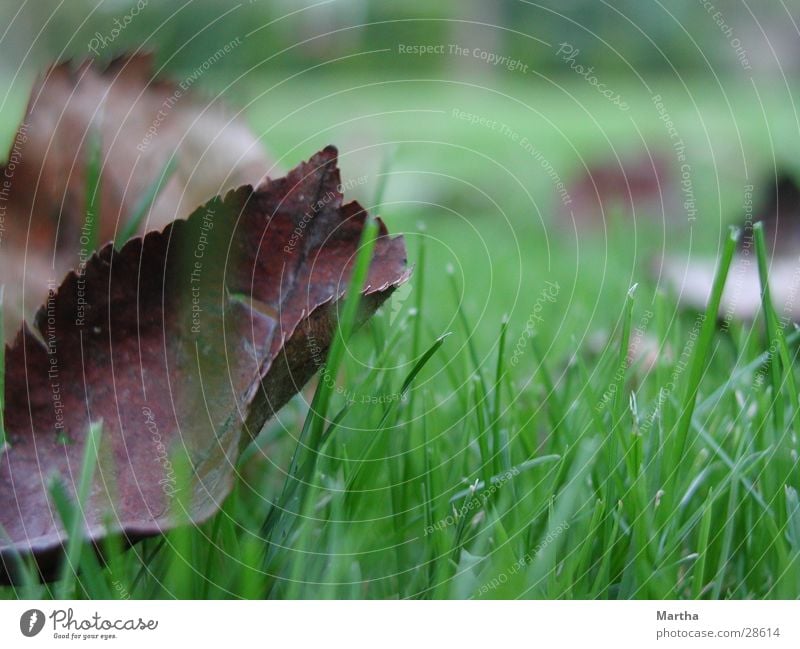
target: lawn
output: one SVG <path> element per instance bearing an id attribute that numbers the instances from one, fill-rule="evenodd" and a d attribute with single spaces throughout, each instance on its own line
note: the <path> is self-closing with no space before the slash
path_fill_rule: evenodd
<path id="1" fill-rule="evenodd" d="M 217 515 L 200 526 L 188 525 L 125 550 L 110 546 L 104 568 L 90 551 L 81 552 L 79 572 L 56 584 L 0 588 L 0 597 L 174 598 L 800 598 L 800 528 L 797 395 L 793 365 L 800 335 L 763 324 L 728 321 L 679 308 L 675 295 L 660 288 L 651 263 L 663 250 L 726 259 L 735 244 L 726 226 L 741 213 L 742 188 L 775 159 L 789 161 L 797 146 L 797 118 L 792 99 L 780 80 L 669 81 L 643 86 L 609 82 L 631 105 L 624 115 L 578 76 L 556 83 L 528 76 L 480 83 L 408 78 L 385 83 L 374 77 L 345 78 L 318 72 L 287 80 L 251 76 L 227 90 L 246 104 L 247 117 L 284 170 L 329 143 L 337 144 L 348 191 L 406 236 L 414 277 L 348 342 L 325 415 L 334 422 L 306 448 L 310 430 L 321 425 L 309 409 L 315 382 L 270 421 L 239 462 L 236 487 Z M 586 163 L 634 155 L 647 147 L 673 155 L 668 134 L 653 104 L 652 94 L 661 94 L 687 148 L 699 216 L 639 214 L 634 222 L 612 213 L 589 229 L 578 229 L 562 208 L 550 168 L 566 183 Z M 315 458 L 306 481 L 286 477 L 301 438 L 300 456 Z M 639 353 L 653 340 L 658 351 L 650 359 Z"/>

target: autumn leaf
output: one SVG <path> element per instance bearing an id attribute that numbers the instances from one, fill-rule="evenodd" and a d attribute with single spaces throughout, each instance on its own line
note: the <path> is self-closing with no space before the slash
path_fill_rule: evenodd
<path id="1" fill-rule="evenodd" d="M 90 424 L 103 422 L 96 470 L 83 511 L 86 536 L 97 544 L 107 535 L 120 533 L 130 541 L 161 533 L 187 520 L 198 524 L 216 512 L 231 488 L 237 456 L 270 416 L 296 394 L 323 363 L 336 325 L 338 311 L 368 215 L 357 203 L 342 204 L 336 149 L 330 146 L 280 179 L 268 180 L 255 189 L 247 185 L 208 202 L 189 217 L 126 243 L 120 250 L 108 244 L 90 259 L 82 272 L 71 272 L 38 310 L 32 329 L 25 324 L 6 351 L 6 433 L 9 445 L 0 457 L 0 507 L 2 579 L 11 579 L 14 556 L 34 554 L 44 578 L 52 577 L 64 547 L 65 533 L 52 500 L 54 480 L 74 499 Z M 370 314 L 409 276 L 403 237 L 390 238 L 381 222 L 361 302 L 362 319 Z"/>
<path id="2" fill-rule="evenodd" d="M 34 86 L 25 116 L 16 133 L 0 175 L 0 214 L 3 226 L 0 241 L 0 271 L 6 286 L 5 331 L 14 334 L 23 317 L 30 318 L 46 297 L 49 286 L 94 252 L 87 232 L 95 230 L 101 243 L 111 240 L 124 231 L 136 209 L 147 207 L 138 231 L 162 228 L 176 218 L 185 218 L 209 197 L 246 183 L 256 184 L 271 167 L 261 145 L 240 116 L 217 100 L 207 101 L 188 83 L 157 78 L 151 56 L 139 55 L 117 59 L 104 69 L 89 61 L 78 66 L 68 63 L 53 66 Z M 90 178 L 94 145 L 99 153 L 99 197 L 87 196 Z M 142 201 L 152 186 L 159 190 L 153 204 L 142 206 Z"/>
<path id="3" fill-rule="evenodd" d="M 602 160 L 585 168 L 570 181 L 566 189 L 558 192 L 564 218 L 559 221 L 581 229 L 593 230 L 601 227 L 610 220 L 620 217 L 627 219 L 673 220 L 679 206 L 674 199 L 676 192 L 676 184 L 665 154 L 652 155 L 648 151 L 647 155 Z"/>

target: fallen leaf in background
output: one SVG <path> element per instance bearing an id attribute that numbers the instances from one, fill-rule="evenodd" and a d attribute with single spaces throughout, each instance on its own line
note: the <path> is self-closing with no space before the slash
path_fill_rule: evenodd
<path id="1" fill-rule="evenodd" d="M 720 305 L 719 318 L 734 318 L 747 321 L 757 318 L 762 307 L 760 282 L 756 257 L 754 251 L 745 256 L 739 255 L 733 260 Z M 678 298 L 681 305 L 700 311 L 704 310 L 711 293 L 716 265 L 712 259 L 689 260 L 674 256 L 666 259 L 663 267 L 661 279 Z M 769 279 L 772 302 L 779 318 L 786 317 L 800 322 L 800 260 L 774 256 L 769 267 Z"/>
<path id="2" fill-rule="evenodd" d="M 622 159 L 610 159 L 590 166 L 568 184 L 567 191 L 572 201 L 563 208 L 574 217 L 575 226 L 581 229 L 599 228 L 610 219 L 619 216 L 656 221 L 671 220 L 676 213 L 677 207 L 674 197 L 676 193 L 675 182 L 665 156 L 648 154 Z"/>
<path id="3" fill-rule="evenodd" d="M 755 320 L 762 307 L 760 281 L 752 225 L 760 220 L 764 223 L 766 246 L 772 254 L 769 267 L 769 282 L 772 301 L 778 317 L 800 321 L 800 189 L 790 173 L 781 171 L 762 182 L 762 189 L 751 214 L 746 215 L 740 236 L 739 249 L 733 260 L 721 301 L 719 317 L 728 319 Z M 676 295 L 681 305 L 698 310 L 704 310 L 711 293 L 716 265 L 716 259 L 695 256 L 671 255 L 665 258 L 662 264 L 654 265 L 654 271 L 664 285 Z"/>
<path id="4" fill-rule="evenodd" d="M 297 393 L 322 364 L 334 330 L 338 305 L 346 285 L 367 215 L 357 203 L 342 204 L 336 149 L 330 146 L 282 178 L 236 189 L 196 210 L 189 219 L 129 241 L 119 251 L 109 244 L 89 260 L 83 277 L 71 272 L 36 314 L 35 331 L 24 326 L 6 353 L 6 429 L 10 446 L 0 457 L 0 524 L 8 537 L 0 540 L 1 580 L 10 580 L 12 554 L 34 555 L 45 578 L 53 576 L 65 536 L 47 487 L 57 475 L 74 497 L 90 422 L 103 421 L 98 467 L 85 510 L 88 537 L 95 542 L 117 531 L 132 541 L 176 526 L 176 497 L 192 522 L 199 523 L 216 512 L 232 486 L 235 464 L 242 447 L 258 433 L 267 419 Z M 366 318 L 409 276 L 403 237 L 390 238 L 382 222 L 361 304 Z M 190 487 L 182 483 L 171 453 L 180 450 L 190 464 Z"/>
<path id="5" fill-rule="evenodd" d="M 193 91 L 188 79 L 177 83 L 156 78 L 150 55 L 120 58 L 101 70 L 89 61 L 77 67 L 65 62 L 50 69 L 33 89 L 23 123 L 19 127 L 4 167 L 0 171 L 0 204 L 4 229 L 0 243 L 0 272 L 6 285 L 5 332 L 13 335 L 23 317 L 30 319 L 47 294 L 47 285 L 57 281 L 91 252 L 81 240 L 86 222 L 87 161 L 92 138 L 99 138 L 102 154 L 99 211 L 99 237 L 101 244 L 116 237 L 147 192 L 158 182 L 174 153 L 174 167 L 138 231 L 161 228 L 176 218 L 185 218 L 209 197 L 246 183 L 256 184 L 271 167 L 262 146 L 241 117 L 218 101 L 208 101 Z"/>
<path id="6" fill-rule="evenodd" d="M 768 249 L 776 255 L 800 255 L 800 190 L 793 174 L 787 170 L 779 169 L 776 173 L 763 179 L 760 199 L 754 209 L 751 222 L 741 224 L 743 230 L 739 248 L 748 246 L 752 235 L 751 227 L 753 222 L 762 220 L 765 230 L 765 241 Z"/>

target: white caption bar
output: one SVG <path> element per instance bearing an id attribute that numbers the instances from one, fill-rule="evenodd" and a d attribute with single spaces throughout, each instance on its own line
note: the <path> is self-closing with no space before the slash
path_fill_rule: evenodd
<path id="1" fill-rule="evenodd" d="M 306 647 L 389 648 L 405 649 L 435 646 L 488 647 L 513 643 L 531 647 L 567 642 L 572 646 L 657 647 L 681 646 L 710 647 L 800 647 L 800 602 L 533 602 L 523 601 L 501 602 L 280 602 L 132 601 L 54 602 L 0 602 L 0 636 L 2 647 L 85 646 L 100 645 L 118 647 L 166 646 L 172 642 L 201 641 L 203 646 L 231 647 L 231 642 L 251 643 L 254 638 L 265 645 Z"/>

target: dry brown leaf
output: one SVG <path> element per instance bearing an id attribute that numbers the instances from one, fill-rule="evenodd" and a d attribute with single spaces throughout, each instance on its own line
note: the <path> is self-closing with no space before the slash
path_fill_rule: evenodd
<path id="1" fill-rule="evenodd" d="M 19 128 L 4 168 L 0 170 L 0 212 L 4 227 L 0 241 L 0 268 L 6 288 L 5 331 L 14 334 L 23 316 L 30 318 L 46 297 L 48 284 L 57 283 L 66 272 L 92 253 L 81 239 L 86 220 L 86 175 L 88 142 L 93 134 L 100 134 L 103 158 L 99 231 L 101 243 L 114 239 L 141 198 L 158 178 L 170 157 L 175 153 L 176 168 L 150 211 L 142 230 L 161 228 L 176 218 L 185 218 L 209 197 L 247 183 L 256 184 L 271 167 L 261 145 L 242 119 L 217 101 L 209 103 L 194 92 L 190 85 L 155 79 L 150 55 L 121 58 L 100 70 L 91 61 L 77 67 L 65 62 L 50 69 L 34 87 L 23 123 Z"/>
<path id="2" fill-rule="evenodd" d="M 0 456 L 0 523 L 7 537 L 0 540 L 1 578 L 8 579 L 12 554 L 34 554 L 45 577 L 52 577 L 65 536 L 47 488 L 55 476 L 74 495 L 90 421 L 104 422 L 98 470 L 85 511 L 87 535 L 94 541 L 118 532 L 130 540 L 161 533 L 177 524 L 176 492 L 193 522 L 211 517 L 231 489 L 237 455 L 270 416 L 297 392 L 323 363 L 367 215 L 357 203 L 342 204 L 336 150 L 330 146 L 286 175 L 256 188 L 244 186 L 197 209 L 189 219 L 132 240 L 117 252 L 110 244 L 91 258 L 82 276 L 72 271 L 37 313 L 34 330 L 24 327 L 6 353 L 6 428 L 10 446 Z M 370 315 L 408 275 L 403 238 L 389 238 L 382 223 L 362 300 L 363 317 Z M 181 483 L 171 459 L 179 450 L 191 465 L 189 484 Z"/>

